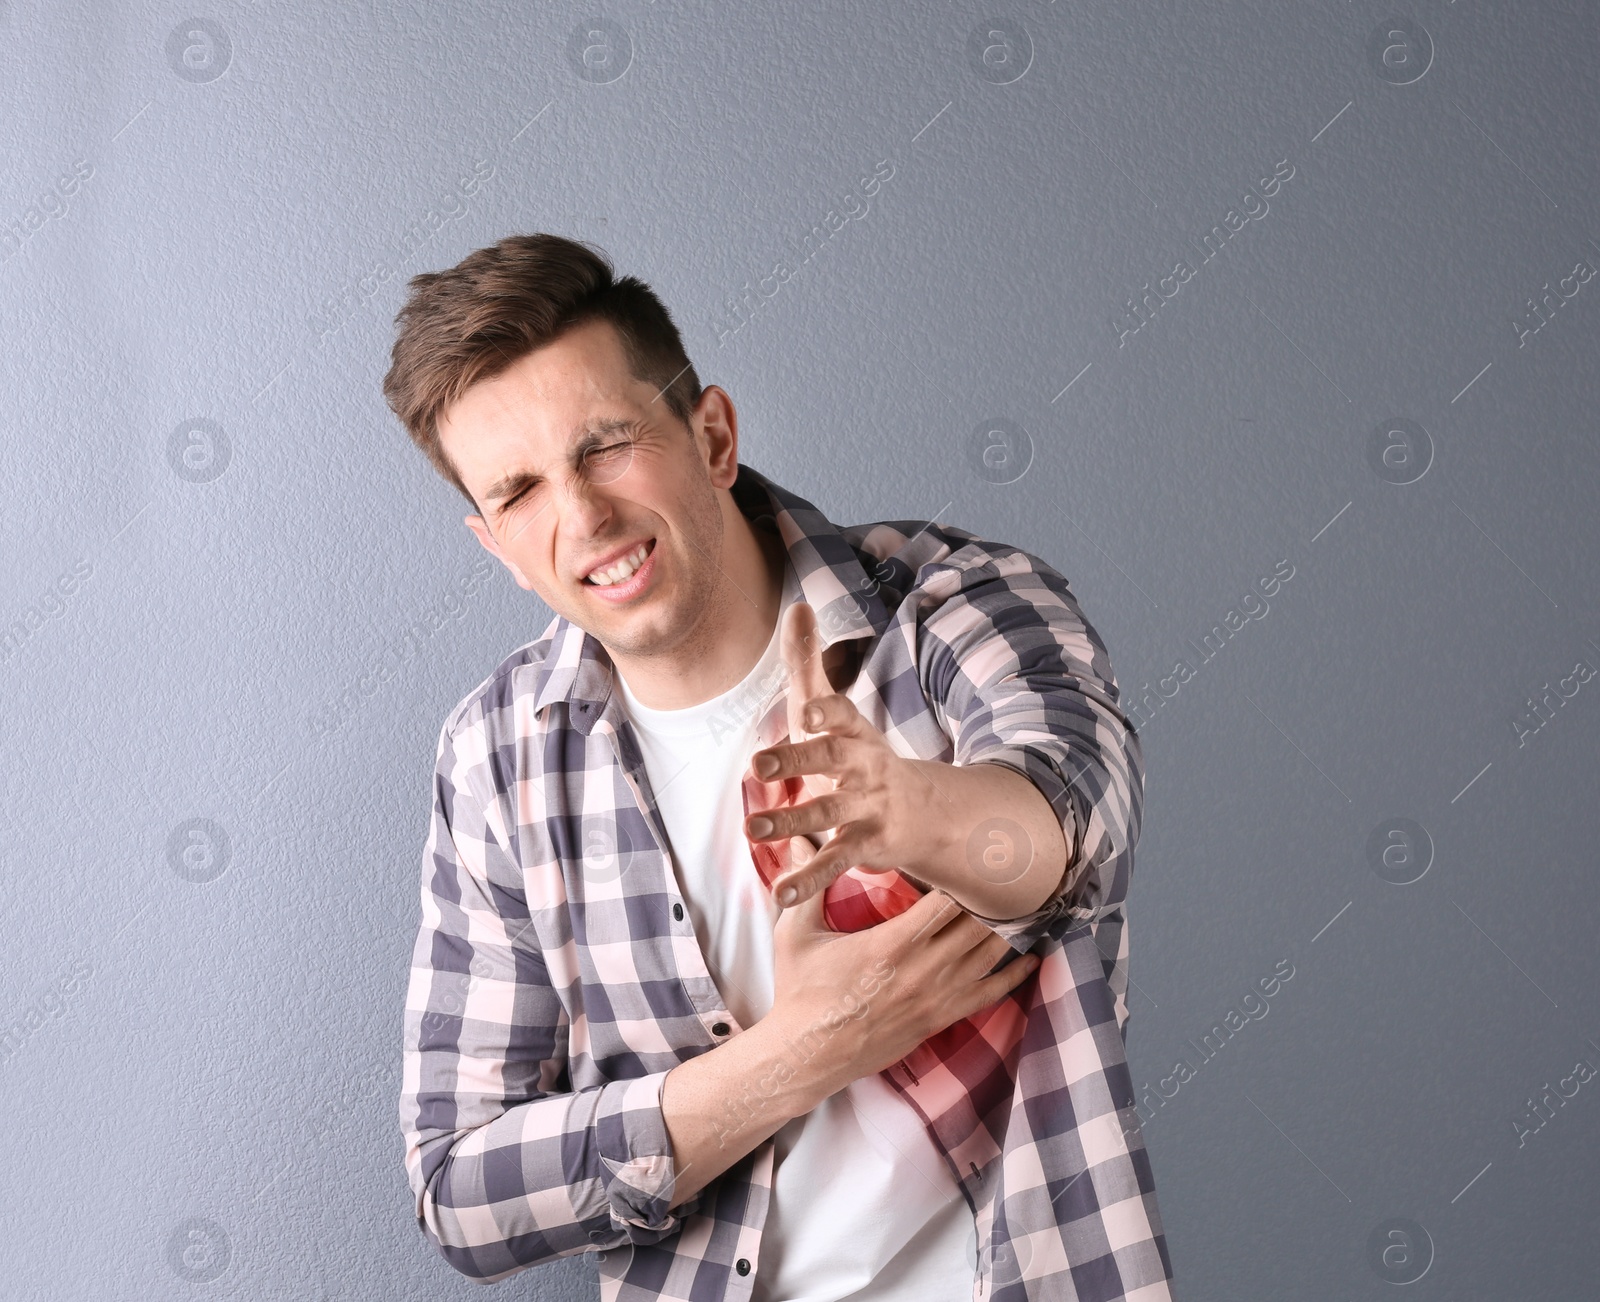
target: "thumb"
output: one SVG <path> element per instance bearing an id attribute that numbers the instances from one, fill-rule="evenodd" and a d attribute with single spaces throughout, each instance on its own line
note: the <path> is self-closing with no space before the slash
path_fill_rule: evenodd
<path id="1" fill-rule="evenodd" d="M 781 653 L 788 672 L 787 698 L 790 741 L 799 741 L 813 735 L 802 725 L 804 707 L 812 701 L 833 693 L 822 662 L 822 639 L 813 608 L 805 601 L 796 601 L 783 611 L 780 641 Z"/>

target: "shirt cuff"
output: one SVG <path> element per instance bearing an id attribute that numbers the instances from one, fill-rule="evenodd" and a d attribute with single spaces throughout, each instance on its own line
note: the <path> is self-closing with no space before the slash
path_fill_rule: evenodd
<path id="1" fill-rule="evenodd" d="M 613 1083 L 602 1090 L 594 1120 L 597 1149 L 605 1170 L 604 1181 L 613 1229 L 635 1243 L 650 1244 L 679 1229 L 682 1219 L 699 1207 L 700 1195 L 677 1207 L 671 1207 L 678 1172 L 660 1101 L 667 1070 Z"/>

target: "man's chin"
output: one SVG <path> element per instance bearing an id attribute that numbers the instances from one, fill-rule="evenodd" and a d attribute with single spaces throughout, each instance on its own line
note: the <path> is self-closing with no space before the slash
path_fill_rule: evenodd
<path id="1" fill-rule="evenodd" d="M 572 620 L 600 642 L 614 656 L 642 658 L 663 654 L 681 641 L 681 631 L 669 616 L 660 611 L 625 608 L 610 608 L 591 603 L 581 616 Z"/>

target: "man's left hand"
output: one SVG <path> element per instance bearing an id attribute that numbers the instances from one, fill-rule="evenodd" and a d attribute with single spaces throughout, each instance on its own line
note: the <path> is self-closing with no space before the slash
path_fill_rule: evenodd
<path id="1" fill-rule="evenodd" d="M 896 754 L 884 734 L 865 719 L 851 700 L 832 689 L 823 666 L 821 641 L 812 607 L 799 601 L 783 612 L 780 645 L 789 674 L 788 707 L 791 741 L 754 753 L 750 770 L 761 780 L 776 781 L 800 775 L 812 800 L 750 816 L 744 827 L 753 841 L 771 841 L 809 834 L 819 841 L 832 831 L 816 854 L 772 883 L 778 904 L 787 907 L 820 891 L 852 865 L 870 871 L 911 868 L 933 853 L 931 837 L 941 822 L 931 805 L 945 803 L 913 761 Z"/>

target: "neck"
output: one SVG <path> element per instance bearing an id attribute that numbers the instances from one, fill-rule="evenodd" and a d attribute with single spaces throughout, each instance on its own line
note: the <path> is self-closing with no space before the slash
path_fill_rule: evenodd
<path id="1" fill-rule="evenodd" d="M 734 687 L 753 669 L 764 652 L 777 625 L 787 549 L 775 530 L 755 529 L 726 492 L 721 494 L 724 540 L 717 584 L 696 632 L 667 659 L 625 660 L 613 653 L 613 661 L 626 678 L 629 690 L 645 705 L 655 709 L 681 709 L 704 702 Z"/>

